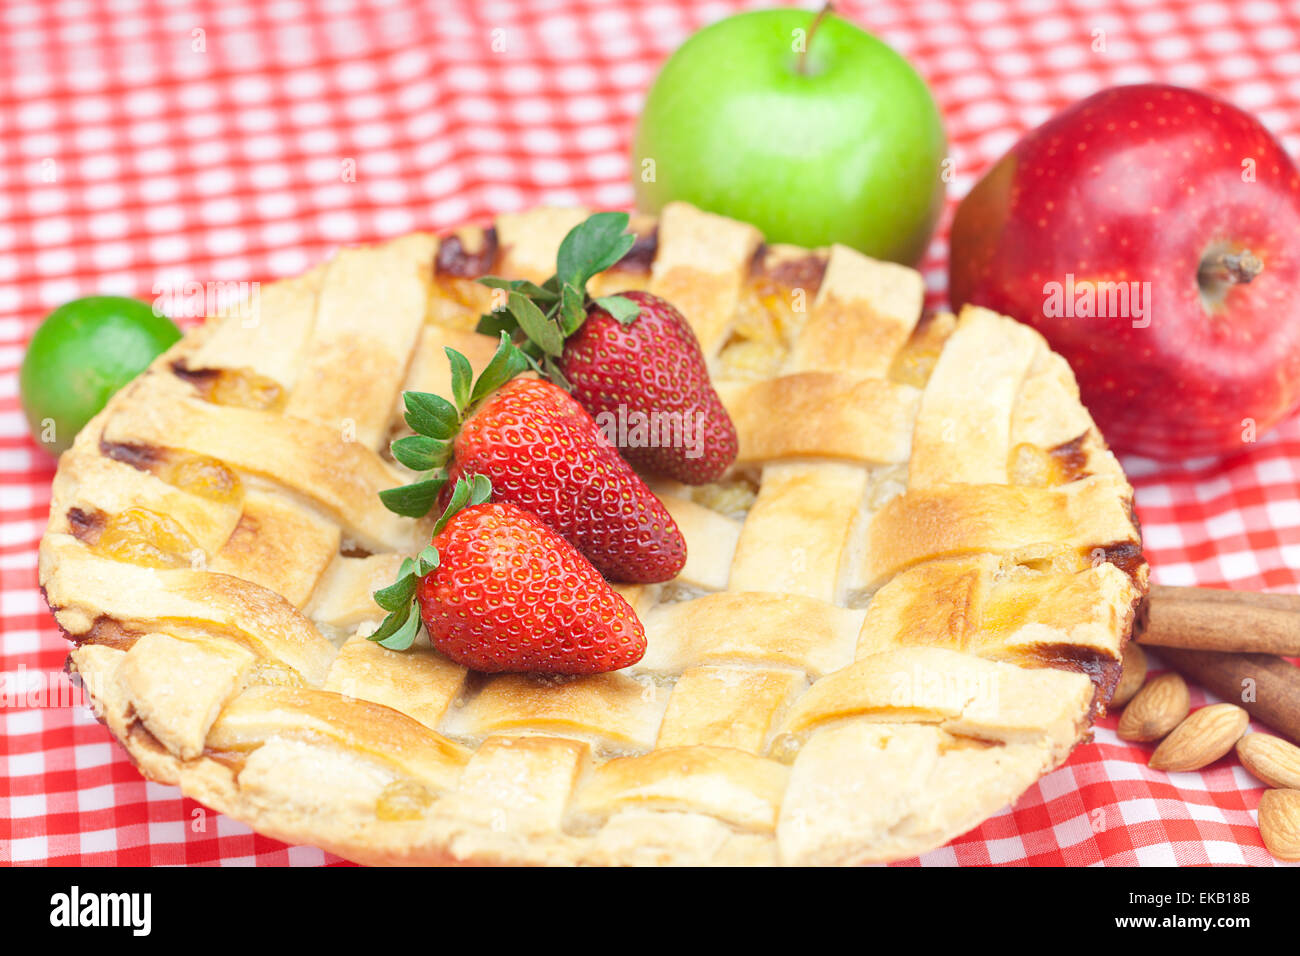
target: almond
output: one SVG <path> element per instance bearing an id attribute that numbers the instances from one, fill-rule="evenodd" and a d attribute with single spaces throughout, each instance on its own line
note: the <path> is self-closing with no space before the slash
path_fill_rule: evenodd
<path id="1" fill-rule="evenodd" d="M 1124 710 L 1118 725 L 1117 734 L 1121 739 L 1133 741 L 1152 741 L 1164 737 L 1187 716 L 1190 705 L 1189 691 L 1183 678 L 1173 671 L 1158 676 L 1145 683 Z"/>
<path id="2" fill-rule="evenodd" d="M 1243 765 L 1256 777 L 1270 786 L 1280 788 L 1300 789 L 1300 748 L 1279 737 L 1261 733 L 1251 733 L 1242 738 L 1236 745 L 1237 754 Z"/>
<path id="3" fill-rule="evenodd" d="M 1300 789 L 1278 789 L 1265 792 L 1259 802 L 1258 817 L 1261 835 L 1266 846 L 1272 855 L 1280 860 L 1300 861 Z"/>
<path id="4" fill-rule="evenodd" d="M 1126 645 L 1123 652 L 1121 675 L 1111 698 L 1109 707 L 1117 709 L 1129 702 L 1142 687 L 1146 679 L 1147 669 L 1146 657 L 1141 647 L 1130 640 Z"/>
<path id="5" fill-rule="evenodd" d="M 1154 769 L 1169 771 L 1188 771 L 1197 770 L 1209 765 L 1230 751 L 1245 731 L 1249 722 L 1249 716 L 1245 710 L 1235 705 L 1223 703 L 1202 707 L 1182 721 L 1161 743 L 1152 755 L 1148 765 Z"/>

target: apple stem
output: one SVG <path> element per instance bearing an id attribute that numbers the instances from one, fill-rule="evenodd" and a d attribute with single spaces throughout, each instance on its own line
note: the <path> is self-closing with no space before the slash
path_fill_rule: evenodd
<path id="1" fill-rule="evenodd" d="M 1264 267 L 1263 262 L 1248 249 L 1239 254 L 1224 252 L 1203 260 L 1198 271 L 1198 280 L 1203 288 L 1225 282 L 1232 284 L 1246 284 L 1250 282 L 1262 272 Z"/>
<path id="2" fill-rule="evenodd" d="M 799 53 L 797 64 L 797 72 L 802 75 L 807 75 L 807 68 L 806 64 L 807 52 L 810 46 L 814 35 L 823 20 L 832 10 L 833 6 L 832 2 L 827 2 L 815 16 L 811 23 L 802 49 Z"/>

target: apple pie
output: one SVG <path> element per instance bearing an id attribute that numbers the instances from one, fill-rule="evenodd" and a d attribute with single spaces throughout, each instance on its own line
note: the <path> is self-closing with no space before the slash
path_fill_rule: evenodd
<path id="1" fill-rule="evenodd" d="M 722 481 L 694 487 L 651 480 L 688 542 L 685 568 L 668 584 L 618 587 L 643 623 L 649 649 L 635 667 L 574 678 L 468 672 L 420 641 L 404 653 L 367 640 L 385 614 L 371 598 L 428 539 L 433 519 L 404 519 L 383 508 L 378 492 L 412 480 L 387 447 L 407 431 L 400 412 L 403 389 L 448 393 L 447 346 L 484 365 L 497 341 L 473 331 L 493 292 L 473 280 L 486 273 L 541 281 L 553 271 L 557 244 L 586 211 L 548 208 L 498 217 L 493 224 L 344 250 L 303 276 L 265 285 L 252 301 L 193 330 L 113 398 L 60 459 L 39 578 L 97 714 L 144 773 L 265 834 L 367 863 L 652 864 L 835 864 L 902 859 L 941 845 L 997 812 L 1069 755 L 1107 705 L 1148 579 L 1128 481 L 1080 402 L 1070 367 L 1029 327 L 979 308 L 924 316 L 922 276 L 840 246 L 815 250 L 766 243 L 753 227 L 675 203 L 656 219 L 633 217 L 636 245 L 590 285 L 595 296 L 642 288 L 672 301 L 689 319 L 738 436 L 739 458 Z"/>

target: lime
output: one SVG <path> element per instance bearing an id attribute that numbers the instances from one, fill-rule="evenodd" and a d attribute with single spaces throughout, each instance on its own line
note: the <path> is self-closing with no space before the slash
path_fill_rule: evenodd
<path id="1" fill-rule="evenodd" d="M 92 296 L 71 301 L 52 312 L 37 329 L 30 342 L 20 370 L 20 396 L 33 437 L 55 454 L 69 447 L 78 431 L 104 407 L 110 397 L 147 367 L 151 361 L 182 337 L 179 329 L 170 319 L 154 312 L 148 304 L 135 299 L 112 296 Z"/>

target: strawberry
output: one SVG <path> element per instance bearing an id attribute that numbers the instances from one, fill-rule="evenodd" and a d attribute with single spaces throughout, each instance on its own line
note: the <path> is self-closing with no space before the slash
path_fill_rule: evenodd
<path id="1" fill-rule="evenodd" d="M 448 476 L 450 483 L 463 475 L 481 474 L 491 479 L 498 498 L 531 511 L 585 555 L 608 579 L 647 583 L 670 580 L 682 569 L 686 554 L 685 541 L 666 508 L 625 461 L 606 442 L 595 422 L 571 396 L 546 380 L 516 379 L 501 387 L 466 420 L 456 438 Z"/>
<path id="2" fill-rule="evenodd" d="M 588 279 L 622 259 L 635 240 L 626 231 L 628 216 L 623 213 L 599 213 L 570 230 L 558 250 L 556 274 L 540 286 L 529 281 L 484 277 L 479 282 L 505 293 L 504 310 L 481 317 L 479 331 L 523 336 L 522 350 L 533 368 L 573 394 L 630 463 L 694 485 L 718 479 L 734 461 L 738 450 L 735 429 L 709 379 L 706 362 L 693 331 L 679 311 L 663 299 L 641 291 L 591 299 L 585 291 Z"/>
<path id="3" fill-rule="evenodd" d="M 626 601 L 611 588 L 592 564 L 535 516 L 510 503 L 491 502 L 491 484 L 484 476 L 458 480 L 444 515 L 435 526 L 431 544 L 415 559 L 407 559 L 395 584 L 374 594 L 377 602 L 391 613 L 370 638 L 392 649 L 408 649 L 422 621 L 433 646 L 457 663 L 482 672 L 529 672 L 549 674 L 594 674 L 628 667 L 641 659 L 647 647 L 643 627 Z"/>
<path id="4" fill-rule="evenodd" d="M 443 504 L 459 478 L 482 475 L 494 483 L 498 500 L 526 508 L 573 545 L 607 577 L 619 581 L 649 583 L 669 580 L 681 570 L 687 554 L 684 539 L 668 511 L 604 437 L 590 416 L 567 392 L 545 380 L 514 378 L 529 364 L 503 333 L 500 349 L 471 387 L 469 363 L 451 349 L 453 402 L 427 393 L 405 392 L 406 420 L 417 434 L 392 442 L 391 450 L 398 462 L 430 475 L 416 482 L 380 493 L 387 508 L 407 516 L 423 516 L 441 497 Z"/>
<path id="5" fill-rule="evenodd" d="M 635 304 L 639 313 L 631 320 L 616 319 L 606 308 L 592 302 L 583 325 L 567 340 L 557 365 L 572 387 L 573 396 L 608 434 L 615 431 L 622 456 L 636 467 L 657 472 L 691 485 L 718 480 L 735 459 L 738 445 L 735 429 L 710 381 L 703 354 L 694 333 L 680 312 L 667 301 L 646 292 L 630 291 L 619 296 Z"/>

